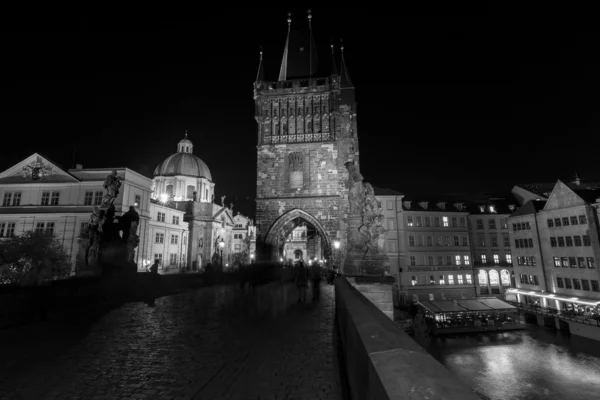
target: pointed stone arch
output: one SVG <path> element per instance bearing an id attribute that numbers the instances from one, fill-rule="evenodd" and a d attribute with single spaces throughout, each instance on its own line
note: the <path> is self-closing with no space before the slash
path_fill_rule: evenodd
<path id="1" fill-rule="evenodd" d="M 321 238 L 324 252 L 327 257 L 331 253 L 332 249 L 331 239 L 317 218 L 303 210 L 297 208 L 286 212 L 274 221 L 267 233 L 264 241 L 267 246 L 276 251 L 279 245 L 280 232 L 290 233 L 292 229 L 292 225 L 293 221 L 299 218 L 304 220 L 315 228 Z M 274 252 L 271 256 L 275 256 Z"/>

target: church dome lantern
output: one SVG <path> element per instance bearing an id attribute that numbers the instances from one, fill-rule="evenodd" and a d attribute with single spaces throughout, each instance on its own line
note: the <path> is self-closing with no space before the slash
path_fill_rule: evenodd
<path id="1" fill-rule="evenodd" d="M 177 152 L 168 157 L 155 168 L 153 175 L 154 177 L 161 176 L 179 176 L 177 175 L 199 178 L 205 178 L 212 181 L 212 177 L 208 166 L 198 157 L 193 154 L 193 144 L 187 137 L 187 132 L 186 137 L 177 143 Z"/>

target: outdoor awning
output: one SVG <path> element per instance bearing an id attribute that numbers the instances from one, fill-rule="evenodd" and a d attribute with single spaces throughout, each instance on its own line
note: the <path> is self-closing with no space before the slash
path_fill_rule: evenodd
<path id="1" fill-rule="evenodd" d="M 549 299 L 554 299 L 560 301 L 573 303 L 594 306 L 600 305 L 600 300 L 591 298 L 581 297 L 571 297 L 550 293 L 535 291 L 528 291 L 521 289 L 508 289 L 505 293 L 519 294 Z"/>
<path id="2" fill-rule="evenodd" d="M 479 299 L 478 301 L 494 309 L 495 310 L 516 310 L 516 307 L 513 306 L 505 302 L 495 298 L 489 298 L 485 299 Z"/>
<path id="3" fill-rule="evenodd" d="M 466 308 L 470 311 L 488 311 L 493 310 L 493 307 L 491 307 L 477 300 L 472 299 L 470 300 L 456 300 L 456 304 L 457 303 L 461 306 Z"/>
<path id="4" fill-rule="evenodd" d="M 450 300 L 441 300 L 437 301 L 428 301 L 440 310 L 440 312 L 465 312 L 470 311 L 455 302 Z"/>
<path id="5" fill-rule="evenodd" d="M 417 303 L 422 306 L 434 314 L 449 313 L 474 312 L 513 311 L 517 308 L 498 299 L 491 298 L 489 299 L 463 299 L 459 300 L 423 301 Z"/>

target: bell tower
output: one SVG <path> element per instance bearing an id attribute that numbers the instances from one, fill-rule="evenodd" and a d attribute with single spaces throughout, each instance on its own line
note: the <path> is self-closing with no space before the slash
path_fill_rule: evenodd
<path id="1" fill-rule="evenodd" d="M 284 245 L 292 230 L 302 223 L 308 224 L 321 244 L 325 257 L 333 262 L 333 241 L 344 243 L 348 210 L 348 174 L 345 162 L 359 163 L 359 153 L 354 88 L 350 80 L 341 47 L 340 73 L 336 64 L 334 46 L 331 45 L 331 66 L 319 64 L 312 29 L 312 13 L 308 11 L 308 27 L 302 30 L 292 30 L 292 17 L 288 14 L 288 28 L 278 80 L 266 80 L 261 49 L 261 56 L 257 78 L 254 84 L 255 116 L 257 123 L 257 196 L 256 221 L 259 238 L 257 242 L 258 257 L 281 260 Z"/>

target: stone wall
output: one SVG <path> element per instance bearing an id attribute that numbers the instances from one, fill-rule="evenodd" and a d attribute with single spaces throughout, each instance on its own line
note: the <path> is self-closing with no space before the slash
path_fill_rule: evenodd
<path id="1" fill-rule="evenodd" d="M 335 282 L 336 325 L 339 333 L 342 350 L 341 368 L 345 369 L 351 399 L 437 399 L 480 400 L 479 396 L 431 356 L 396 324 L 387 317 L 383 313 L 344 278 L 340 277 Z"/>
<path id="2" fill-rule="evenodd" d="M 394 282 L 393 278 L 389 280 L 381 282 L 363 282 L 359 276 L 357 283 L 357 277 L 347 277 L 348 282 L 362 294 L 366 298 L 387 316 L 392 320 L 394 320 L 394 307 L 392 286 Z"/>

